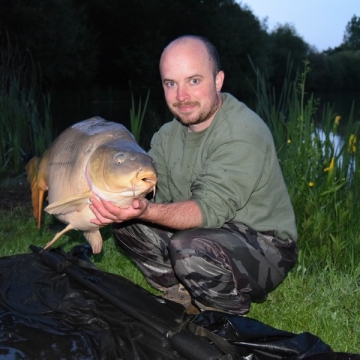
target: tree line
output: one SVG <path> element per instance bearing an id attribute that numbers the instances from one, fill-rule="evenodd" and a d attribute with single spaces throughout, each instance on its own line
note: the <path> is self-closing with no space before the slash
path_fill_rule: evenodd
<path id="1" fill-rule="evenodd" d="M 125 90 L 132 86 L 146 89 L 160 88 L 158 68 L 159 57 L 166 44 L 176 37 L 185 34 L 194 34 L 208 37 L 219 50 L 222 67 L 226 74 L 224 90 L 243 98 L 249 96 L 256 81 L 254 67 L 259 68 L 275 88 L 280 88 L 288 71 L 303 70 L 305 60 L 309 61 L 311 70 L 306 83 L 310 91 L 360 91 L 360 19 L 354 15 L 344 30 L 344 40 L 338 47 L 321 52 L 307 44 L 291 25 L 284 24 L 269 32 L 266 21 L 261 22 L 250 9 L 232 0 L 174 0 L 170 1 L 156 0 L 149 1 L 143 0 L 39 0 L 35 1 L 17 0 L 0 0 L 0 51 L 10 47 L 20 54 L 28 55 L 41 76 L 42 83 L 50 89 L 83 88 L 91 85 L 102 86 L 114 86 Z"/>

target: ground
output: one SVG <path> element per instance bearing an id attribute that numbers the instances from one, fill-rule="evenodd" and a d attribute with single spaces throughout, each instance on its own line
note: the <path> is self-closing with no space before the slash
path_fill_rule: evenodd
<path id="1" fill-rule="evenodd" d="M 5 210 L 5 211 L 10 210 L 23 205 L 31 206 L 31 195 L 30 186 L 24 174 L 14 179 L 5 179 L 0 182 L 0 211 Z"/>

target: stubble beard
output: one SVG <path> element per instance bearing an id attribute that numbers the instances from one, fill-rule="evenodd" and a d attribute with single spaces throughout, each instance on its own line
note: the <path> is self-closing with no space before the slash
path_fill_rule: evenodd
<path id="1" fill-rule="evenodd" d="M 173 108 L 172 111 L 176 119 L 182 124 L 186 126 L 195 125 L 200 124 L 210 119 L 216 113 L 219 108 L 221 103 L 219 97 L 220 96 L 216 96 L 215 100 L 212 104 L 212 105 L 209 109 L 205 109 L 201 112 L 195 117 L 194 118 L 188 117 L 185 115 L 180 115 L 176 112 L 176 108 L 180 106 L 193 105 L 201 107 L 199 102 L 193 102 L 177 103 L 173 104 Z"/>

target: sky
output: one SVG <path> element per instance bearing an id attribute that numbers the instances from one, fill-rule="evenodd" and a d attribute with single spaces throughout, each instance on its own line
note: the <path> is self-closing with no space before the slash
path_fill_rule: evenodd
<path id="1" fill-rule="evenodd" d="M 320 52 L 340 45 L 343 41 L 346 26 L 354 15 L 360 18 L 360 0 L 242 0 L 237 2 L 242 5 L 246 5 L 251 9 L 253 14 L 261 21 L 267 17 L 268 31 L 272 31 L 277 24 L 283 25 L 286 23 L 292 24 L 295 29 L 297 34 L 308 44 L 315 47 Z"/>

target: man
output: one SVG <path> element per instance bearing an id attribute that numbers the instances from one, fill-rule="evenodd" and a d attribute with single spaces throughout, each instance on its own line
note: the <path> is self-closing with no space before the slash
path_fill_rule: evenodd
<path id="1" fill-rule="evenodd" d="M 253 112 L 231 95 L 221 92 L 224 76 L 215 47 L 205 38 L 194 36 L 182 36 L 169 44 L 162 53 L 160 61 L 160 71 L 166 102 L 175 117 L 173 121 L 162 126 L 152 139 L 150 154 L 156 164 L 159 178 L 155 201 L 151 202 L 145 199 L 137 200 L 127 209 L 119 209 L 109 202 L 93 199 L 91 208 L 97 217 L 92 221 L 97 224 L 122 223 L 115 231 L 115 237 L 120 246 L 131 256 L 142 271 L 151 285 L 165 292 L 164 297 L 183 303 L 187 307 L 195 306 L 201 310 L 209 308 L 236 314 L 246 314 L 252 302 L 264 301 L 268 293 L 282 281 L 296 260 L 297 250 L 295 242 L 297 237 L 293 210 L 279 165 L 271 133 L 263 121 Z"/>

